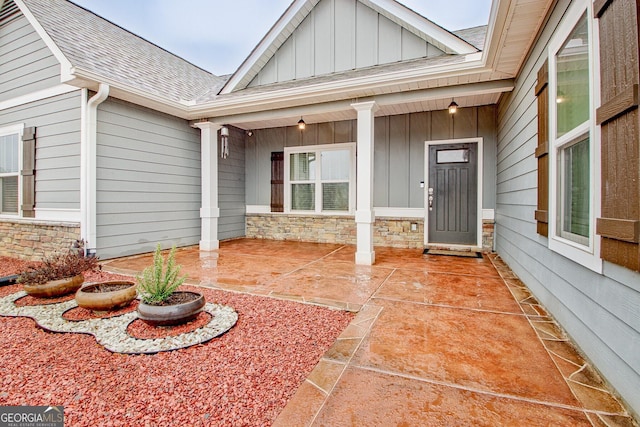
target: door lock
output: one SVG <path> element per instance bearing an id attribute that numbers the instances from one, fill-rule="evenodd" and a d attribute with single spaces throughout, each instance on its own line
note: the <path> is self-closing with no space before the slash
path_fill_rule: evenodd
<path id="1" fill-rule="evenodd" d="M 432 211 L 433 208 L 434 192 L 433 188 L 429 188 L 428 191 L 428 197 L 429 211 Z"/>

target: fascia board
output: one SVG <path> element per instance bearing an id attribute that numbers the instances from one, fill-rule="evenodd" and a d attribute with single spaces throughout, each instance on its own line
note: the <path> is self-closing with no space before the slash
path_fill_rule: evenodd
<path id="1" fill-rule="evenodd" d="M 506 21 L 510 13 L 511 8 L 514 7 L 512 0 L 493 0 L 488 23 L 487 34 L 485 42 L 485 48 L 483 52 L 483 60 L 486 64 L 493 65 L 497 57 L 501 46 L 504 42 L 503 38 L 505 34 L 504 29 L 505 29 Z"/>
<path id="2" fill-rule="evenodd" d="M 241 108 L 247 105 L 257 105 L 266 106 L 281 103 L 287 100 L 313 99 L 322 96 L 341 95 L 346 91 L 373 89 L 382 85 L 401 84 L 424 80 L 426 76 L 434 78 L 463 75 L 491 71 L 485 68 L 480 54 L 472 54 L 470 60 L 453 64 L 430 67 L 422 67 L 411 70 L 404 70 L 373 76 L 366 76 L 330 82 L 285 89 L 279 91 L 258 93 L 244 96 L 236 96 L 228 99 L 220 98 L 207 103 L 189 107 L 190 114 L 201 116 L 202 114 L 214 116 L 218 113 L 230 108 Z"/>
<path id="3" fill-rule="evenodd" d="M 96 90 L 101 82 L 110 86 L 110 96 L 140 105 L 181 118 L 187 118 L 188 110 L 188 103 L 185 101 L 175 101 L 146 92 L 142 89 L 127 85 L 104 76 L 100 75 L 76 67 L 71 68 L 72 78 L 69 83 L 78 87 Z"/>
<path id="4" fill-rule="evenodd" d="M 29 9 L 22 0 L 14 0 L 21 11 L 30 23 L 61 65 L 61 82 L 65 83 L 73 79 L 71 71 L 72 64 L 45 30 Z"/>
<path id="5" fill-rule="evenodd" d="M 408 8 L 392 0 L 359 0 L 364 4 L 370 7 L 384 16 L 391 19 L 400 25 L 405 27 L 418 36 L 423 37 L 423 35 L 436 42 L 432 43 L 447 53 L 460 54 L 470 54 L 478 51 L 478 49 L 452 33 Z M 396 17 L 401 21 L 398 22 L 392 17 Z"/>
<path id="6" fill-rule="evenodd" d="M 375 100 L 376 105 L 382 107 L 399 103 L 406 103 L 426 101 L 440 99 L 447 97 L 459 97 L 508 92 L 514 90 L 515 84 L 514 79 L 504 79 L 475 83 L 471 83 L 450 87 L 439 87 L 416 90 L 408 92 L 383 94 L 361 99 L 359 101 Z M 274 119 L 290 116 L 294 117 L 342 111 L 352 111 L 353 99 L 343 99 L 323 103 L 292 106 L 281 109 L 263 110 L 230 114 L 221 114 L 214 116 L 219 120 L 226 123 L 236 123 Z"/>

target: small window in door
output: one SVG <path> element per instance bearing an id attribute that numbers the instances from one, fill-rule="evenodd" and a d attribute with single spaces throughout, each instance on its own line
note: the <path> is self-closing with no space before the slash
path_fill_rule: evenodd
<path id="1" fill-rule="evenodd" d="M 469 163 L 469 149 L 454 149 L 450 150 L 437 150 L 437 158 L 436 160 L 438 164 L 451 163 Z"/>

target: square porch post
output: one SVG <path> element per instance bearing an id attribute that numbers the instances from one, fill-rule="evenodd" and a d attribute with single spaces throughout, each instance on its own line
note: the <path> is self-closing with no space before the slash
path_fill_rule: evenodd
<path id="1" fill-rule="evenodd" d="M 205 251 L 210 251 L 219 249 L 218 231 L 218 219 L 220 215 L 220 210 L 218 204 L 218 130 L 223 126 L 210 122 L 198 122 L 193 125 L 201 130 L 201 207 L 200 211 L 201 223 L 201 239 L 199 243 L 200 250 Z"/>
<path id="2" fill-rule="evenodd" d="M 373 227 L 375 219 L 373 204 L 374 128 L 374 113 L 376 109 L 375 101 L 350 104 L 357 112 L 357 193 L 355 218 L 357 235 L 357 245 L 355 259 L 355 263 L 361 265 L 373 265 L 375 261 L 375 254 L 373 244 Z"/>

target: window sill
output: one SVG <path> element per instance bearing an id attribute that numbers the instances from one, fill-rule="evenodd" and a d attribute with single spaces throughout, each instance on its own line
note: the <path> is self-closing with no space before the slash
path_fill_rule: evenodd
<path id="1" fill-rule="evenodd" d="M 603 264 L 602 260 L 599 256 L 599 248 L 590 248 L 582 246 L 568 240 L 555 236 L 549 237 L 549 249 L 576 263 L 581 265 L 601 275 L 603 271 Z"/>

